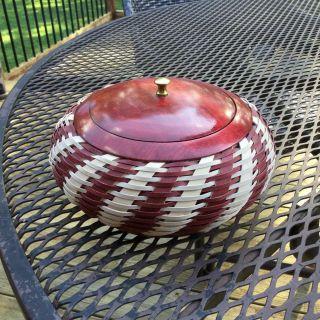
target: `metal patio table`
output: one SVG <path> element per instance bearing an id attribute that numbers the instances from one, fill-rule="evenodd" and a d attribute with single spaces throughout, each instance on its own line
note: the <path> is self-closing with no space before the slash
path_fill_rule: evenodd
<path id="1" fill-rule="evenodd" d="M 1 111 L 2 153 L 0 241 L 2 259 L 9 278 L 26 316 L 32 319 L 202 319 L 320 319 L 319 235 L 320 199 L 319 195 L 320 106 L 320 2 L 304 0 L 214 0 L 196 2 L 148 12 L 121 19 L 93 30 L 62 46 L 37 63 L 18 83 L 7 99 Z M 85 94 L 108 84 L 138 77 L 159 75 L 185 77 L 214 83 L 242 95 L 257 105 L 273 130 L 277 149 L 276 169 L 267 190 L 251 208 L 218 229 L 203 235 L 177 238 L 142 238 L 103 226 L 94 219 L 89 219 L 67 200 L 55 183 L 48 164 L 50 137 L 55 124 L 67 108 Z"/>

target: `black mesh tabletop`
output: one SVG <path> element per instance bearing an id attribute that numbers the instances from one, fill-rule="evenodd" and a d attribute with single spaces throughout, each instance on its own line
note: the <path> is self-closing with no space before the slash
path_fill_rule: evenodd
<path id="1" fill-rule="evenodd" d="M 201 319 L 320 319 L 319 237 L 320 199 L 319 195 L 320 117 L 319 109 L 320 99 L 320 2 L 316 0 L 213 0 L 185 4 L 147 12 L 118 20 L 83 35 L 58 49 L 37 64 L 22 78 L 8 98 L 1 111 L 2 160 L 0 230 L 0 246 L 5 268 L 26 315 L 33 319 Z M 267 190 L 253 206 L 226 224 L 204 235 L 175 238 L 142 238 L 104 226 L 94 219 L 89 219 L 76 207 L 70 204 L 55 182 L 48 163 L 50 137 L 55 124 L 69 106 L 84 95 L 107 84 L 145 76 L 174 76 L 201 80 L 219 85 L 245 97 L 257 106 L 273 131 L 277 150 L 276 168 Z"/>

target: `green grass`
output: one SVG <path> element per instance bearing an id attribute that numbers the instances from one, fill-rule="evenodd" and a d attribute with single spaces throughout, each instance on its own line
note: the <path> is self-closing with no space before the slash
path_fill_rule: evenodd
<path id="1" fill-rule="evenodd" d="M 14 46 L 11 45 L 11 40 L 9 32 L 9 27 L 6 21 L 5 12 L 0 6 L 0 29 L 9 68 L 5 67 L 5 58 L 1 49 L 0 53 L 0 61 L 4 66 L 4 70 L 8 71 L 40 52 L 44 50 L 63 38 L 99 17 L 103 15 L 105 11 L 105 0 L 14 0 L 5 0 L 7 14 Z M 25 54 L 22 46 L 20 34 L 16 17 L 16 12 L 20 22 L 21 28 L 21 34 L 25 48 Z M 116 0 L 116 9 L 122 9 L 122 0 Z M 29 35 L 26 16 L 28 17 L 30 29 Z M 17 61 L 15 60 L 13 46 L 15 49 L 17 57 Z M 76 12 L 78 12 L 78 20 Z M 16 4 L 16 11 L 14 4 Z"/>
<path id="2" fill-rule="evenodd" d="M 116 9 L 119 10 L 123 10 L 122 0 L 115 0 Z"/>

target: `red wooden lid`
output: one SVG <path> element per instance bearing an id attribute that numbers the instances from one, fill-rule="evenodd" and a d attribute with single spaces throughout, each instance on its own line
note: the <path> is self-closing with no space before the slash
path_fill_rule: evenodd
<path id="1" fill-rule="evenodd" d="M 128 158 L 151 161 L 173 161 L 193 159 L 207 156 L 226 149 L 239 141 L 248 133 L 252 126 L 251 110 L 244 101 L 235 95 L 211 84 L 186 79 L 170 78 L 170 84 L 168 79 L 163 78 L 157 79 L 157 86 L 154 78 L 144 78 L 124 82 L 96 91 L 80 104 L 76 110 L 74 123 L 77 133 L 92 145 L 105 152 Z"/>

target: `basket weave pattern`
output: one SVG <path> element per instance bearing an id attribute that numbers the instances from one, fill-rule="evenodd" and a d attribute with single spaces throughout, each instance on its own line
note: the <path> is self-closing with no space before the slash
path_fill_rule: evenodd
<path id="1" fill-rule="evenodd" d="M 49 160 L 56 180 L 70 201 L 77 205 L 91 217 L 97 217 L 102 223 L 132 233 L 149 236 L 176 236 L 208 231 L 227 221 L 252 204 L 266 187 L 275 163 L 275 156 L 273 140 L 267 125 L 253 105 L 249 103 L 253 117 L 253 125 L 247 136 L 230 148 L 222 152 L 196 160 L 172 162 L 146 162 L 128 159 L 104 153 L 87 143 L 77 134 L 73 125 L 74 111 L 83 98 L 60 119 L 53 136 Z"/>

